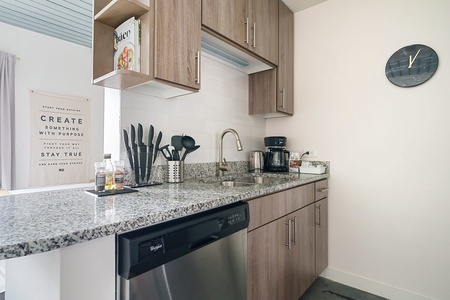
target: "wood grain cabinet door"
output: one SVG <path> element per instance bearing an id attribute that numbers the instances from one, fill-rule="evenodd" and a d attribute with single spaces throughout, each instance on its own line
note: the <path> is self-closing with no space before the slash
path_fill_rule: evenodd
<path id="1" fill-rule="evenodd" d="M 289 290 L 291 282 L 291 274 L 289 258 L 290 251 L 287 246 L 289 238 L 288 223 L 289 218 L 286 216 L 254 230 L 248 233 L 248 273 L 247 300 L 262 300 L 289 299 L 290 294 Z"/>
<path id="2" fill-rule="evenodd" d="M 276 110 L 282 112 L 292 115 L 295 111 L 293 106 L 294 102 L 293 96 L 294 90 L 294 47 L 293 41 L 294 31 L 294 19 L 293 12 L 280 0 L 279 11 L 279 56 L 277 72 L 278 79 L 277 80 L 277 101 Z"/>
<path id="3" fill-rule="evenodd" d="M 274 64 L 278 66 L 278 0 L 248 0 L 249 20 L 249 34 L 250 50 Z"/>
<path id="4" fill-rule="evenodd" d="M 315 233 L 314 229 L 315 207 L 313 203 L 299 210 L 294 213 L 295 233 L 295 250 L 291 254 L 291 260 L 294 267 L 292 277 L 294 279 L 292 299 L 298 299 L 316 279 L 316 271 L 315 267 L 316 263 L 315 258 Z"/>
<path id="5" fill-rule="evenodd" d="M 179 84 L 196 89 L 200 89 L 200 61 L 201 39 L 201 0 L 155 0 L 156 19 L 155 24 L 155 77 L 162 80 Z"/>
<path id="6" fill-rule="evenodd" d="M 315 222 L 316 230 L 315 228 L 316 236 L 316 276 L 319 276 L 325 269 L 328 265 L 328 198 L 325 198 L 315 203 L 316 211 L 316 218 Z"/>
<path id="7" fill-rule="evenodd" d="M 248 43 L 246 40 L 247 32 L 246 28 L 247 12 L 247 0 L 202 0 L 202 25 L 207 28 L 227 38 L 244 47 L 247 47 Z"/>

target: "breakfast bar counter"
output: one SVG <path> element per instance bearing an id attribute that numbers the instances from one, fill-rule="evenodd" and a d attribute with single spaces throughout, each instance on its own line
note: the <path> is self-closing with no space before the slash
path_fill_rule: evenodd
<path id="1" fill-rule="evenodd" d="M 219 181 L 232 178 L 253 176 L 249 173 L 241 174 L 231 174 L 221 178 L 214 177 L 197 180 L 187 180 L 182 183 L 172 184 L 166 183 L 151 187 L 139 188 L 138 192 L 113 196 L 97 197 L 84 192 L 93 188 L 92 184 L 82 187 L 0 196 L 0 260 L 30 255 L 49 251 L 111 235 L 124 232 L 225 205 L 238 201 L 250 199 L 328 178 L 329 174 L 264 173 L 264 176 L 275 177 L 280 179 L 266 184 L 258 184 L 242 187 L 232 187 L 222 186 Z"/>

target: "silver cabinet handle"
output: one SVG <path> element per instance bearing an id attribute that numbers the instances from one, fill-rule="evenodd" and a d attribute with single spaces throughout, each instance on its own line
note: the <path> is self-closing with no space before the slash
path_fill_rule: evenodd
<path id="1" fill-rule="evenodd" d="M 291 247 L 291 222 L 293 222 L 289 219 L 286 223 L 286 224 L 288 228 L 287 233 L 287 244 L 284 245 L 287 246 L 290 251 Z"/>
<path id="2" fill-rule="evenodd" d="M 294 217 L 293 224 L 293 232 L 292 239 L 291 239 L 294 246 L 296 243 L 296 231 L 297 217 Z"/>
<path id="3" fill-rule="evenodd" d="M 328 188 L 320 188 L 316 190 L 318 191 L 316 192 L 324 193 L 322 192 L 327 192 L 328 190 Z"/>
<path id="4" fill-rule="evenodd" d="M 249 30 L 248 26 L 249 28 L 248 21 L 250 19 L 246 18 L 246 21 L 243 23 L 246 24 L 246 36 L 244 42 L 248 44 L 249 42 Z"/>
<path id="5" fill-rule="evenodd" d="M 197 51 L 197 54 L 195 58 L 196 60 L 196 65 L 197 69 L 195 81 L 198 84 L 200 84 L 200 51 Z"/>
<path id="6" fill-rule="evenodd" d="M 256 23 L 253 23 L 253 47 L 256 48 Z"/>
<path id="7" fill-rule="evenodd" d="M 318 219 L 316 223 L 317 226 L 320 227 L 321 227 L 321 204 L 317 204 L 319 205 L 316 205 L 316 209 L 318 210 Z"/>
<path id="8" fill-rule="evenodd" d="M 285 107 L 285 88 L 283 88 L 281 92 L 282 96 L 282 101 L 281 108 L 284 109 Z"/>

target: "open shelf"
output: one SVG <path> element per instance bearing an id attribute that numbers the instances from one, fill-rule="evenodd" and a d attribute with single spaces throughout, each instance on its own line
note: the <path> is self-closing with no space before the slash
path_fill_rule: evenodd
<path id="1" fill-rule="evenodd" d="M 98 78 L 93 79 L 93 84 L 97 85 L 121 90 L 133 87 L 146 83 L 150 80 L 150 76 L 142 73 L 128 70 L 115 70 L 108 73 Z"/>
<path id="2" fill-rule="evenodd" d="M 101 10 L 94 16 L 94 20 L 115 28 L 121 24 L 125 21 L 132 17 L 138 18 L 140 17 L 149 11 L 149 7 L 138 1 L 134 0 L 113 0 Z"/>

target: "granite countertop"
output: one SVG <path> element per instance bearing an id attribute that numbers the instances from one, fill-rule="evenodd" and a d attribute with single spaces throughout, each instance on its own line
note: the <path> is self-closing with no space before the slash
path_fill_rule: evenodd
<path id="1" fill-rule="evenodd" d="M 243 200 L 328 178 L 329 174 L 316 175 L 310 174 L 264 173 L 264 176 L 290 178 L 266 184 L 243 187 L 224 187 L 217 182 L 218 178 L 207 178 L 200 180 L 187 180 L 183 183 L 173 184 L 166 183 L 156 186 L 140 188 L 138 192 L 113 196 L 96 197 L 86 193 L 85 189 L 93 189 L 93 186 L 2 196 L 0 198 L 0 260 L 49 251 L 102 237 L 135 229 Z M 228 175 L 234 177 L 252 176 L 247 173 Z"/>

